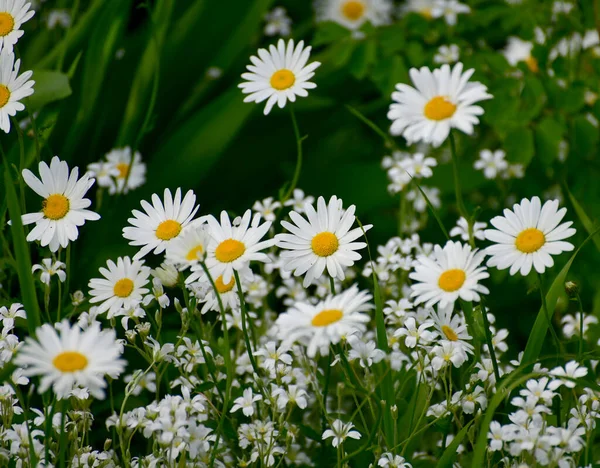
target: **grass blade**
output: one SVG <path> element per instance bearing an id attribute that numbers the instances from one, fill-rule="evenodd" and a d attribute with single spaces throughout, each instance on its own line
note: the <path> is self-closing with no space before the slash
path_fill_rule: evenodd
<path id="1" fill-rule="evenodd" d="M 5 159 L 4 170 L 4 179 L 8 209 L 11 220 L 11 230 L 17 267 L 21 296 L 27 315 L 27 322 L 30 335 L 34 334 L 37 327 L 41 325 L 40 316 L 40 311 L 33 276 L 31 271 L 32 267 L 29 249 L 26 238 L 21 218 L 21 210 L 19 204 L 18 198 L 13 181 L 10 174 L 10 166 Z"/>
<path id="2" fill-rule="evenodd" d="M 597 227 L 593 221 L 589 217 L 586 212 L 581 205 L 573 195 L 565 184 L 563 188 L 567 194 L 576 213 L 583 225 L 587 232 L 591 235 L 595 231 Z M 600 251 L 600 238 L 594 237 L 593 241 L 599 251 Z"/>
<path id="3" fill-rule="evenodd" d="M 461 429 L 452 441 L 450 445 L 448 445 L 440 458 L 436 467 L 439 468 L 450 468 L 453 466 L 453 462 L 457 454 L 458 447 L 466 435 L 472 424 L 475 420 L 472 420 Z"/>

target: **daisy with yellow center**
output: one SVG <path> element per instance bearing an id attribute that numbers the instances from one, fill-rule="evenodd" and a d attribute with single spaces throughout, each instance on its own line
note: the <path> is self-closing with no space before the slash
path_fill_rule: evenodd
<path id="1" fill-rule="evenodd" d="M 531 72 L 535 73 L 539 73 L 539 66 L 537 60 L 533 57 L 532 52 L 534 46 L 532 42 L 524 41 L 516 37 L 509 37 L 507 45 L 503 52 L 504 55 L 510 65 L 515 66 L 520 62 L 524 62 Z"/>
<path id="2" fill-rule="evenodd" d="M 438 8 L 436 8 L 436 2 L 439 0 L 409 0 L 401 6 L 401 10 L 406 14 L 411 13 L 415 13 L 419 15 L 428 20 L 430 20 L 441 16 L 442 14 Z"/>
<path id="3" fill-rule="evenodd" d="M 137 150 L 132 158 L 131 147 L 124 147 L 126 148 L 114 149 L 106 155 L 107 162 L 114 168 L 114 179 L 110 179 L 112 183 L 108 186 L 110 194 L 121 193 L 126 193 L 130 190 L 138 188 L 145 183 L 146 165 L 142 162 L 141 155 Z"/>
<path id="4" fill-rule="evenodd" d="M 475 124 L 479 123 L 478 117 L 484 113 L 482 108 L 474 104 L 480 101 L 492 98 L 485 86 L 477 82 L 468 82 L 475 70 L 463 71 L 463 63 L 457 63 L 452 69 L 446 64 L 432 72 L 426 66 L 419 69 L 414 68 L 410 70 L 410 76 L 414 87 L 404 84 L 396 84 L 396 91 L 391 95 L 394 103 L 390 105 L 388 117 L 392 122 L 390 132 L 394 135 L 402 135 L 408 143 L 421 142 L 431 144 L 435 147 L 440 146 L 448 136 L 451 129 L 455 128 L 469 135 L 473 133 Z"/>
<path id="5" fill-rule="evenodd" d="M 186 228 L 184 232 L 168 245 L 166 252 L 166 260 L 176 266 L 181 272 L 191 266 L 196 265 L 206 257 L 207 250 L 210 238 L 206 225 L 201 224 L 201 220 L 193 223 Z"/>
<path id="6" fill-rule="evenodd" d="M 364 23 L 369 22 L 374 26 L 380 26 L 390 23 L 393 10 L 393 3 L 389 0 L 323 0 L 316 5 L 318 21 L 333 21 L 353 31 L 359 30 Z"/>
<path id="7" fill-rule="evenodd" d="M 426 308 L 439 303 L 442 308 L 452 306 L 458 298 L 469 302 L 480 300 L 480 294 L 488 294 L 489 290 L 478 282 L 489 277 L 485 267 L 481 266 L 485 253 L 472 249 L 469 245 L 458 242 L 448 241 L 444 247 L 436 245 L 431 258 L 421 254 L 415 261 L 414 271 L 408 276 L 416 282 L 411 287 L 412 291 L 411 296 L 415 298 L 415 304 L 425 303 Z"/>
<path id="8" fill-rule="evenodd" d="M 29 336 L 15 358 L 14 363 L 24 369 L 23 374 L 27 376 L 40 376 L 39 393 L 44 393 L 50 386 L 58 399 L 66 399 L 74 388 L 85 388 L 94 398 L 104 399 L 105 375 L 115 378 L 124 370 L 126 362 L 121 359 L 122 347 L 117 341 L 114 330 L 101 330 L 98 321 L 83 330 L 77 325 L 72 326 L 65 320 L 54 327 L 46 323 L 36 330 L 36 339 Z"/>
<path id="9" fill-rule="evenodd" d="M 28 234 L 27 238 L 29 242 L 39 240 L 42 247 L 48 246 L 52 252 L 58 251 L 59 247 L 67 247 L 70 241 L 78 239 L 78 227 L 82 227 L 87 220 L 99 220 L 101 216 L 87 209 L 91 204 L 91 200 L 83 197 L 95 182 L 87 173 L 78 179 L 79 172 L 77 166 L 69 172 L 68 164 L 55 156 L 49 166 L 43 161 L 38 166 L 41 179 L 37 177 L 28 169 L 23 170 L 22 175 L 26 184 L 42 198 L 40 211 L 23 215 L 22 220 L 24 225 L 35 223 L 35 227 Z"/>
<path id="10" fill-rule="evenodd" d="M 284 264 L 284 270 L 293 271 L 295 276 L 305 275 L 304 286 L 308 286 L 321 277 L 326 268 L 331 278 L 345 279 L 344 269 L 353 265 L 361 256 L 356 251 L 366 247 L 366 242 L 354 242 L 363 235 L 363 229 L 359 228 L 351 229 L 355 219 L 355 205 L 350 206 L 344 213 L 342 200 L 333 196 L 327 205 L 323 197 L 319 197 L 316 211 L 311 204 L 306 204 L 304 208 L 307 218 L 305 218 L 295 211 L 291 211 L 289 215 L 294 224 L 282 220 L 281 225 L 291 234 L 284 233 L 276 236 L 277 246 L 285 250 L 280 254 Z M 372 225 L 365 225 L 364 230 L 370 229 Z"/>
<path id="11" fill-rule="evenodd" d="M 253 218 L 251 210 L 247 210 L 237 225 L 232 226 L 229 216 L 224 210 L 221 214 L 220 223 L 213 215 L 206 218 L 211 238 L 208 248 L 206 264 L 209 269 L 213 278 L 221 276 L 224 284 L 229 284 L 233 277 L 233 271 L 242 272 L 246 270 L 251 261 L 270 262 L 269 257 L 261 251 L 273 245 L 273 240 L 260 241 L 269 231 L 272 222 L 260 223 L 261 214 L 257 213 Z M 187 281 L 192 281 L 203 276 L 200 265 L 192 267 L 193 274 Z"/>
<path id="12" fill-rule="evenodd" d="M 492 218 L 491 223 L 496 229 L 489 229 L 485 231 L 486 238 L 496 244 L 486 248 L 485 253 L 490 256 L 487 262 L 487 266 L 494 266 L 500 269 L 510 268 L 509 274 L 513 275 L 519 272 L 524 276 L 528 275 L 533 267 L 540 274 L 544 273 L 545 269 L 552 267 L 554 263 L 552 256 L 567 251 L 572 251 L 575 247 L 565 240 L 575 234 L 576 230 L 571 228 L 572 222 L 568 222 L 560 224 L 566 213 L 566 208 L 559 209 L 559 200 L 549 200 L 542 205 L 539 197 L 534 197 L 530 200 L 524 198 L 520 203 L 513 206 L 513 210 L 505 209 L 503 215 Z"/>
<path id="13" fill-rule="evenodd" d="M 133 217 L 127 220 L 132 225 L 123 228 L 123 238 L 130 240 L 129 244 L 135 246 L 141 246 L 140 250 L 133 258 L 137 260 L 152 252 L 157 255 L 164 252 L 169 244 L 179 236 L 185 227 L 190 224 L 199 208 L 196 204 L 196 196 L 192 190 L 188 191 L 182 201 L 181 188 L 177 188 L 174 198 L 168 188 L 164 190 L 164 203 L 157 194 L 152 194 L 152 205 L 146 201 L 140 202 L 144 212 L 133 210 Z"/>
<path id="14" fill-rule="evenodd" d="M 32 71 L 27 71 L 18 76 L 21 59 L 16 60 L 12 49 L 2 49 L 0 52 L 0 128 L 7 133 L 10 131 L 10 117 L 14 117 L 18 111 L 22 111 L 26 108 L 20 101 L 34 93 L 33 86 L 35 82 L 29 79 L 32 77 Z"/>
<path id="15" fill-rule="evenodd" d="M 150 274 L 150 268 L 143 265 L 143 261 L 133 261 L 128 257 L 119 257 L 116 264 L 111 260 L 107 260 L 107 268 L 100 268 L 100 272 L 103 278 L 95 278 L 90 280 L 88 284 L 91 304 L 100 303 L 98 307 L 98 313 L 108 312 L 108 318 L 112 318 L 123 309 L 130 309 L 142 302 L 143 296 L 150 291 L 146 287 Z"/>
<path id="16" fill-rule="evenodd" d="M 474 347 L 470 343 L 471 337 L 468 332 L 466 324 L 462 316 L 457 313 L 453 315 L 453 305 L 448 305 L 444 307 L 438 306 L 436 311 L 431 309 L 429 318 L 433 321 L 435 329 L 437 332 L 439 342 L 448 341 L 452 342 L 462 347 L 465 352 L 469 353 L 473 353 Z"/>
<path id="17" fill-rule="evenodd" d="M 213 288 L 205 275 L 199 281 L 188 284 L 188 288 L 194 293 L 199 304 L 203 304 L 200 310 L 202 315 L 210 311 L 220 312 L 219 303 L 217 297 Z M 222 275 L 213 278 L 213 280 L 224 308 L 226 310 L 238 310 L 240 305 L 235 278 L 233 277 L 227 282 L 224 281 Z M 246 289 L 248 282 L 247 278 L 252 276 L 250 272 L 244 271 L 241 276 L 242 288 Z M 217 320 L 222 318 L 219 312 L 216 316 Z"/>
<path id="18" fill-rule="evenodd" d="M 315 305 L 299 302 L 278 317 L 275 326 L 278 338 L 282 341 L 284 346 L 289 346 L 296 342 L 306 346 L 308 356 L 314 358 L 317 354 L 328 355 L 330 344 L 336 344 L 343 338 L 365 330 L 365 324 L 370 321 L 370 316 L 366 312 L 373 308 L 370 302 L 372 297 L 369 293 L 362 291 L 355 285 L 342 293 L 334 296 L 330 296 Z"/>
<path id="19" fill-rule="evenodd" d="M 258 57 L 252 55 L 249 60 L 253 63 L 247 66 L 248 72 L 242 74 L 242 79 L 247 80 L 239 85 L 243 93 L 248 95 L 243 101 L 260 103 L 267 100 L 263 114 L 267 115 L 276 103 L 282 109 L 288 101 L 295 102 L 297 96 L 302 97 L 308 96 L 308 89 L 316 88 L 315 84 L 309 81 L 314 75 L 314 70 L 321 65 L 318 61 L 307 65 L 310 55 L 311 47 L 305 47 L 302 40 L 295 46 L 293 39 L 286 44 L 284 40 L 280 38 L 276 48 L 273 44 L 268 49 L 258 49 Z"/>
<path id="20" fill-rule="evenodd" d="M 23 24 L 33 17 L 35 13 L 34 9 L 30 9 L 31 4 L 25 0 L 3 0 L 0 4 L 0 48 L 11 52 L 13 47 L 24 33 L 20 28 Z"/>

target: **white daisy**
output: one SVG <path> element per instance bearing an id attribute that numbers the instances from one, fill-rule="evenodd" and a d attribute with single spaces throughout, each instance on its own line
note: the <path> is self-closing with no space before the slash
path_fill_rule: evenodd
<path id="1" fill-rule="evenodd" d="M 142 162 L 140 153 L 136 150 L 132 161 L 131 147 L 126 147 L 119 149 L 114 149 L 106 155 L 107 161 L 116 169 L 115 178 L 115 182 L 109 186 L 109 194 L 120 193 L 126 193 L 141 186 L 145 183 L 146 165 Z"/>
<path id="2" fill-rule="evenodd" d="M 272 239 L 261 241 L 271 227 L 271 222 L 260 223 L 260 213 L 252 217 L 251 210 L 247 210 L 242 217 L 239 225 L 232 226 L 229 216 L 224 210 L 221 214 L 220 222 L 213 216 L 207 216 L 207 221 L 211 238 L 208 249 L 206 264 L 214 278 L 221 276 L 224 283 L 228 284 L 232 279 L 234 270 L 239 272 L 247 269 L 250 261 L 270 262 L 269 257 L 260 251 L 272 246 L 274 242 Z M 200 276 L 198 266 L 191 268 Z"/>
<path id="3" fill-rule="evenodd" d="M 126 362 L 120 358 L 122 354 L 122 346 L 118 343 L 114 330 L 100 330 L 100 325 L 97 321 L 84 330 L 75 325 L 72 326 L 65 320 L 54 327 L 46 323 L 36 330 L 37 341 L 30 337 L 26 338 L 25 344 L 18 353 L 14 361 L 16 365 L 25 367 L 24 374 L 28 376 L 41 376 L 39 392 L 43 393 L 51 386 L 58 399 L 67 398 L 72 389 L 80 387 L 87 389 L 95 398 L 104 399 L 105 375 L 115 378 L 124 370 Z"/>
<path id="4" fill-rule="evenodd" d="M 292 234 L 277 234 L 276 239 L 277 246 L 285 250 L 279 255 L 285 261 L 284 270 L 293 270 L 295 276 L 306 274 L 303 285 L 307 287 L 316 279 L 320 278 L 326 268 L 331 278 L 345 279 L 344 268 L 351 266 L 362 257 L 355 251 L 367 247 L 365 242 L 353 242 L 364 234 L 360 227 L 350 230 L 355 220 L 355 206 L 351 205 L 344 213 L 342 207 L 342 200 L 333 195 L 327 206 L 323 197 L 318 198 L 316 212 L 312 205 L 306 204 L 304 208 L 308 219 L 303 217 L 295 211 L 291 211 L 289 215 L 294 224 L 286 221 L 281 222 L 282 226 Z M 364 230 L 370 229 L 372 225 L 365 225 Z"/>
<path id="5" fill-rule="evenodd" d="M 215 286 L 219 294 L 224 310 L 239 309 L 240 305 L 237 285 L 233 276 L 228 283 L 224 283 L 222 274 L 220 276 L 213 278 Z M 204 283 L 202 281 L 190 285 L 191 289 L 201 287 L 205 295 L 198 301 L 203 304 L 201 311 L 201 315 L 210 311 L 220 312 L 220 308 L 217 296 L 211 284 L 205 279 Z M 240 278 L 243 289 L 245 285 L 245 275 Z M 219 314 L 217 318 L 222 318 Z"/>
<path id="6" fill-rule="evenodd" d="M 450 341 L 458 345 L 463 347 L 464 351 L 469 353 L 473 353 L 474 348 L 469 341 L 473 339 L 468 332 L 466 324 L 461 316 L 457 314 L 453 314 L 453 305 L 450 304 L 444 307 L 438 305 L 437 311 L 431 310 L 429 316 L 433 323 L 441 342 L 446 341 Z"/>
<path id="7" fill-rule="evenodd" d="M 35 11 L 30 8 L 32 3 L 26 3 L 26 0 L 3 0 L 0 4 L 0 48 L 11 52 L 13 47 L 24 33 L 20 28 L 22 25 L 34 16 Z"/>
<path id="8" fill-rule="evenodd" d="M 107 268 L 101 267 L 99 271 L 104 278 L 95 278 L 90 280 L 88 286 L 90 289 L 89 293 L 92 297 L 90 303 L 102 302 L 98 307 L 98 313 L 102 313 L 108 310 L 108 318 L 112 318 L 121 308 L 128 309 L 132 308 L 141 302 L 144 294 L 150 292 L 146 287 L 150 273 L 150 268 L 143 265 L 143 261 L 133 261 L 128 257 L 119 257 L 116 264 L 111 260 L 107 261 Z"/>
<path id="9" fill-rule="evenodd" d="M 503 269 L 510 268 L 511 276 L 519 271 L 524 276 L 528 275 L 533 266 L 538 273 L 543 274 L 546 268 L 552 267 L 554 263 L 552 256 L 567 251 L 571 251 L 575 248 L 571 243 L 563 241 L 575 234 L 576 230 L 570 227 L 573 222 L 560 223 L 566 213 L 566 208 L 558 209 L 559 203 L 556 199 L 545 202 L 542 208 L 540 199 L 536 196 L 529 200 L 524 198 L 520 204 L 515 204 L 512 211 L 508 209 L 504 209 L 504 216 L 496 216 L 490 222 L 497 229 L 489 229 L 485 231 L 486 238 L 496 244 L 485 249 L 485 253 L 490 256 L 486 265 Z"/>
<path id="10" fill-rule="evenodd" d="M 357 285 L 352 287 L 338 295 L 328 297 L 315 305 L 299 302 L 277 318 L 276 325 L 278 337 L 287 346 L 298 341 L 307 347 L 307 355 L 312 358 L 319 352 L 322 356 L 328 354 L 329 345 L 338 343 L 342 338 L 347 337 L 354 333 L 364 331 L 366 323 L 370 321 L 369 314 L 363 313 L 373 308 L 370 302 L 372 297 L 369 293 L 359 291 Z"/>
<path id="11" fill-rule="evenodd" d="M 160 254 L 165 251 L 170 242 L 177 238 L 185 227 L 190 223 L 198 210 L 200 206 L 195 206 L 196 196 L 192 190 L 188 191 L 182 201 L 181 189 L 177 188 L 174 198 L 169 189 L 164 189 L 164 205 L 157 194 L 152 194 L 152 205 L 144 200 L 140 202 L 145 214 L 138 210 L 132 210 L 133 217 L 127 220 L 132 226 L 123 227 L 123 237 L 131 241 L 129 244 L 135 246 L 143 246 L 134 257 L 135 260 L 142 258 L 153 250 L 155 254 Z"/>
<path id="12" fill-rule="evenodd" d="M 26 108 L 20 101 L 34 93 L 33 86 L 36 82 L 30 79 L 33 73 L 32 71 L 26 71 L 18 76 L 21 60 L 15 60 L 14 54 L 11 49 L 4 49 L 0 50 L 0 128 L 7 133 L 10 131 L 10 117 L 14 117 L 18 111 L 22 111 Z M 0 12 L 0 32 L 2 28 L 2 17 L 3 13 Z M 3 37 L 0 34 L 0 43 Z"/>
<path id="13" fill-rule="evenodd" d="M 452 69 L 446 64 L 432 72 L 426 67 L 411 69 L 409 73 L 415 88 L 401 83 L 396 85 L 396 90 L 392 95 L 392 99 L 397 102 L 391 104 L 387 117 L 393 122 L 389 131 L 394 135 L 403 135 L 409 144 L 420 141 L 431 144 L 436 147 L 440 146 L 448 136 L 451 128 L 456 128 L 468 134 L 473 134 L 473 126 L 479 122 L 478 116 L 484 113 L 481 107 L 473 104 L 493 97 L 487 93 L 487 87 L 478 82 L 468 82 L 475 70 L 471 69 L 463 73 L 463 63 L 457 63 Z"/>
<path id="14" fill-rule="evenodd" d="M 23 178 L 27 185 L 39 195 L 44 198 L 40 212 L 22 215 L 22 221 L 24 225 L 35 223 L 36 225 L 26 237 L 29 242 L 39 240 L 42 247 L 48 246 L 52 252 L 56 252 L 60 247 L 67 247 L 68 243 L 78 238 L 78 227 L 83 226 L 86 220 L 100 220 L 100 215 L 86 209 L 91 205 L 91 201 L 83 197 L 95 182 L 87 173 L 78 179 L 79 170 L 76 166 L 70 173 L 67 163 L 54 156 L 49 166 L 44 162 L 40 162 L 39 166 L 40 180 L 28 169 L 24 169 L 22 173 Z"/>
<path id="15" fill-rule="evenodd" d="M 195 265 L 205 258 L 210 239 L 210 235 L 205 225 L 196 224 L 187 227 L 179 237 L 170 242 L 166 250 L 166 260 L 177 266 L 180 271 L 182 271 L 193 265 Z"/>
<path id="16" fill-rule="evenodd" d="M 502 173 L 508 169 L 508 163 L 505 159 L 506 153 L 502 150 L 493 151 L 485 149 L 480 152 L 478 160 L 473 164 L 475 169 L 483 171 L 485 178 L 490 179 L 494 179 L 501 173 Z"/>
<path id="17" fill-rule="evenodd" d="M 310 55 L 311 46 L 305 48 L 302 40 L 295 47 L 293 39 L 286 45 L 283 39 L 279 39 L 276 48 L 273 44 L 268 49 L 258 49 L 258 57 L 254 56 L 249 57 L 252 63 L 246 67 L 249 72 L 242 74 L 242 78 L 248 81 L 238 84 L 244 94 L 249 94 L 243 101 L 260 103 L 267 100 L 263 114 L 267 115 L 275 104 L 275 102 L 282 109 L 288 101 L 295 102 L 297 96 L 304 97 L 308 96 L 307 90 L 316 88 L 316 85 L 308 80 L 314 76 L 314 70 L 321 65 L 317 62 L 306 65 Z"/>
<path id="18" fill-rule="evenodd" d="M 321 0 L 316 3 L 317 21 L 333 21 L 351 30 L 358 30 L 365 22 L 369 22 L 374 26 L 386 25 L 390 23 L 393 7 L 392 1 L 388 0 Z"/>
<path id="19" fill-rule="evenodd" d="M 511 66 L 515 66 L 520 62 L 524 62 L 530 70 L 535 73 L 539 72 L 539 66 L 537 60 L 532 55 L 533 43 L 526 41 L 524 41 L 516 37 L 509 37 L 507 45 L 503 52 L 503 54 Z"/>
<path id="20" fill-rule="evenodd" d="M 481 266 L 485 254 L 459 242 L 448 241 L 444 247 L 436 245 L 432 256 L 419 255 L 415 261 L 415 271 L 408 276 L 417 282 L 411 286 L 412 291 L 411 296 L 415 298 L 415 304 L 426 303 L 427 308 L 439 303 L 442 308 L 453 303 L 459 298 L 468 301 L 480 301 L 480 294 L 489 294 L 488 289 L 477 282 L 489 277 L 485 267 Z"/>

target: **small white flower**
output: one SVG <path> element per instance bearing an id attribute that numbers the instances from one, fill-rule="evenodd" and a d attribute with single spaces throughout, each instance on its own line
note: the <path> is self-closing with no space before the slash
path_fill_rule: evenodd
<path id="1" fill-rule="evenodd" d="M 258 394 L 254 396 L 251 388 L 246 388 L 243 392 L 243 396 L 239 397 L 234 400 L 234 404 L 230 411 L 232 413 L 242 409 L 243 414 L 246 416 L 252 416 L 254 413 L 254 402 L 262 400 L 262 395 Z"/>
<path id="2" fill-rule="evenodd" d="M 485 149 L 479 153 L 480 158 L 474 163 L 474 168 L 483 171 L 484 175 L 487 179 L 495 179 L 497 176 L 508 168 L 508 164 L 505 159 L 506 153 L 502 150 L 493 151 Z"/>
<path id="3" fill-rule="evenodd" d="M 37 264 L 33 265 L 32 270 L 32 274 L 40 269 L 41 273 L 40 278 L 41 282 L 49 286 L 52 276 L 56 275 L 61 282 L 64 282 L 66 279 L 66 274 L 63 270 L 66 266 L 63 262 L 57 261 L 53 262 L 51 258 L 46 258 L 42 260 L 42 264 Z"/>
<path id="4" fill-rule="evenodd" d="M 460 236 L 462 240 L 468 242 L 470 238 L 469 236 L 468 223 L 464 217 L 460 217 L 457 222 L 457 225 L 451 229 L 449 233 L 450 237 Z M 472 227 L 473 235 L 474 238 L 480 240 L 485 240 L 485 234 L 484 230 L 487 226 L 487 223 L 483 222 L 475 222 Z"/>
<path id="5" fill-rule="evenodd" d="M 434 62 L 440 64 L 449 64 L 459 61 L 460 51 L 459 47 L 455 43 L 450 45 L 444 45 L 440 46 L 434 58 Z"/>
<path id="6" fill-rule="evenodd" d="M 458 368 L 467 360 L 467 355 L 463 347 L 452 341 L 444 341 L 441 345 L 435 346 L 432 351 L 433 357 L 431 361 L 431 365 L 435 370 L 439 370 L 444 367 L 449 365 L 453 365 Z"/>
<path id="7" fill-rule="evenodd" d="M 286 12 L 285 8 L 281 7 L 276 7 L 270 12 L 266 14 L 264 18 L 266 22 L 264 33 L 267 36 L 274 36 L 278 35 L 284 37 L 290 36 L 292 21 Z"/>
<path id="8" fill-rule="evenodd" d="M 375 363 L 379 362 L 385 358 L 385 354 L 382 350 L 378 349 L 374 341 L 363 342 L 363 341 L 354 335 L 349 337 L 348 341 L 351 347 L 348 356 L 348 360 L 351 361 L 358 359 L 361 367 L 365 368 L 370 367 Z"/>
<path id="9" fill-rule="evenodd" d="M 325 430 L 322 435 L 322 440 L 333 437 L 332 443 L 333 447 L 337 447 L 342 443 L 349 437 L 357 440 L 361 438 L 361 434 L 357 431 L 353 430 L 354 426 L 355 425 L 351 422 L 344 424 L 341 420 L 337 419 L 332 422 L 331 429 Z"/>
<path id="10" fill-rule="evenodd" d="M 410 348 L 414 348 L 418 344 L 428 344 L 434 339 L 435 335 L 430 331 L 428 329 L 433 326 L 433 322 L 429 321 L 422 324 L 417 328 L 415 318 L 410 317 L 406 319 L 403 327 L 397 330 L 394 334 L 395 337 L 405 336 L 405 345 Z"/>
<path id="11" fill-rule="evenodd" d="M 588 372 L 587 368 L 583 366 L 579 366 L 578 362 L 573 360 L 567 363 L 564 368 L 559 366 L 551 370 L 550 374 L 560 378 L 561 377 L 568 377 L 572 379 L 577 379 L 586 376 Z M 571 380 L 561 379 L 550 382 L 549 387 L 550 389 L 554 390 L 562 385 L 566 386 L 568 388 L 575 388 L 576 383 Z"/>

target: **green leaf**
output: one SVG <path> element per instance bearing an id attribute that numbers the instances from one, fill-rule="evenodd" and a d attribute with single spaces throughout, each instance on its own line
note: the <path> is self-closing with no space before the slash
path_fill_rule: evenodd
<path id="1" fill-rule="evenodd" d="M 565 127 L 552 118 L 546 117 L 535 127 L 535 134 L 536 156 L 545 166 L 551 165 L 557 157 L 559 152 L 560 143 L 565 132 Z"/>
<path id="2" fill-rule="evenodd" d="M 571 202 L 577 215 L 584 226 L 585 229 L 591 237 L 597 229 L 597 225 L 590 219 L 586 212 L 565 184 L 563 187 Z M 600 251 L 600 238 L 597 236 L 593 236 L 592 239 L 598 250 Z"/>
<path id="3" fill-rule="evenodd" d="M 349 66 L 350 71 L 358 80 L 362 80 L 366 76 L 376 59 L 376 54 L 377 50 L 375 41 L 371 40 L 366 40 L 360 42 L 353 54 Z"/>
<path id="4" fill-rule="evenodd" d="M 336 23 L 329 21 L 319 24 L 314 37 L 311 43 L 314 47 L 331 43 L 337 41 L 350 35 L 348 29 Z"/>
<path id="5" fill-rule="evenodd" d="M 596 154 L 596 148 L 599 138 L 599 133 L 597 128 L 583 115 L 578 115 L 573 121 L 570 143 L 571 143 L 570 153 L 578 156 L 576 157 L 586 158 Z"/>
<path id="6" fill-rule="evenodd" d="M 546 103 L 547 99 L 545 91 L 541 81 L 536 77 L 530 76 L 525 79 L 523 91 L 521 95 L 522 104 L 521 108 L 520 117 L 525 123 L 527 123 L 536 118 L 540 113 Z"/>
<path id="7" fill-rule="evenodd" d="M 58 71 L 44 70 L 35 70 L 32 78 L 35 82 L 34 89 L 34 94 L 26 99 L 26 104 L 30 112 L 35 111 L 49 103 L 63 99 L 71 95 L 72 92 L 67 75 Z"/>
<path id="8" fill-rule="evenodd" d="M 383 96 L 390 96 L 393 91 L 396 84 L 399 83 L 404 83 L 408 81 L 408 70 L 402 57 L 398 56 L 394 56 L 391 58 L 381 58 L 374 67 L 370 75 L 370 77 L 378 88 Z"/>
<path id="9" fill-rule="evenodd" d="M 36 328 L 41 325 L 40 313 L 32 270 L 29 248 L 27 244 L 25 233 L 21 218 L 21 211 L 14 183 L 11 177 L 9 165 L 5 159 L 4 164 L 4 181 L 9 214 L 11 219 L 11 230 L 12 236 L 21 296 L 22 301 L 27 314 L 27 323 L 30 336 L 34 335 Z"/>
<path id="10" fill-rule="evenodd" d="M 521 362 L 529 366 L 533 366 L 537 359 L 542 349 L 546 334 L 548 330 L 548 320 L 543 305 L 539 311 L 528 340 Z M 564 284 L 569 270 L 575 258 L 584 245 L 599 231 L 597 230 L 585 240 L 573 254 L 567 263 L 561 270 L 556 277 L 546 295 L 546 302 L 548 309 L 548 313 L 551 319 L 554 314 L 556 305 L 559 298 L 564 289 Z"/>
<path id="11" fill-rule="evenodd" d="M 534 143 L 533 132 L 527 128 L 521 127 L 509 132 L 504 141 L 504 147 L 506 151 L 508 160 L 514 163 L 520 163 L 527 167 L 534 156 Z"/>
<path id="12" fill-rule="evenodd" d="M 458 447 L 461 443 L 474 421 L 472 420 L 462 428 L 447 447 L 438 461 L 437 468 L 449 468 L 453 466 L 453 463 L 456 456 Z"/>

